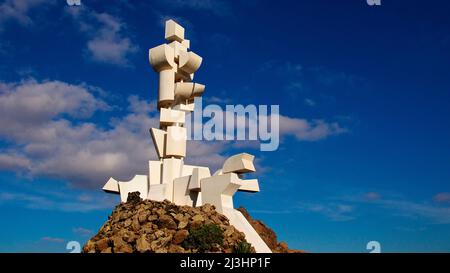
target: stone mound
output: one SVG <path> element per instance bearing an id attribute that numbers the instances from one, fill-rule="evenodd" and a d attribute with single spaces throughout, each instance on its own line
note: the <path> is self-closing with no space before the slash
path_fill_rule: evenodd
<path id="1" fill-rule="evenodd" d="M 135 252 L 162 253 L 186 253 L 209 252 L 229 253 L 236 252 L 254 252 L 254 248 L 246 242 L 245 235 L 230 225 L 226 217 L 215 210 L 214 206 L 207 204 L 200 207 L 178 206 L 166 200 L 161 202 L 140 199 L 139 194 L 130 193 L 127 202 L 116 206 L 109 218 L 100 229 L 98 233 L 83 246 L 83 253 L 131 253 Z"/>

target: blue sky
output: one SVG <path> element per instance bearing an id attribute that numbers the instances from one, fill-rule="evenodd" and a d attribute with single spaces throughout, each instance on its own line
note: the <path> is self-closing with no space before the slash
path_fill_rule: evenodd
<path id="1" fill-rule="evenodd" d="M 147 49 L 163 43 L 163 21 L 171 17 L 184 26 L 193 51 L 205 58 L 195 80 L 206 85 L 205 100 L 220 104 L 280 104 L 280 126 L 281 144 L 277 151 L 261 152 L 249 143 L 211 142 L 191 142 L 188 148 L 189 162 L 218 168 L 227 156 L 242 151 L 256 154 L 261 193 L 253 194 L 238 193 L 235 197 L 235 206 L 244 205 L 254 217 L 262 220 L 275 230 L 281 240 L 286 240 L 290 247 L 315 252 L 366 252 L 367 241 L 380 241 L 383 252 L 446 252 L 450 251 L 450 81 L 450 22 L 448 1 L 382 1 L 382 6 L 368 6 L 364 0 L 340 1 L 222 1 L 206 0 L 102 1 L 82 1 L 81 7 L 68 7 L 65 1 L 21 0 L 0 1 L 0 252 L 66 252 L 66 243 L 73 240 L 84 242 L 98 230 L 119 199 L 99 191 L 110 175 L 125 181 L 137 173 L 145 173 L 147 160 L 156 157 L 147 130 L 159 121 L 155 107 L 157 76 L 148 63 Z"/>

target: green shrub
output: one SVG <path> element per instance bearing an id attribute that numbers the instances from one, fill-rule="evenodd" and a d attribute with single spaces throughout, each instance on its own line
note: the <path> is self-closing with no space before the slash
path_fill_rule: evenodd
<path id="1" fill-rule="evenodd" d="M 223 232 L 219 226 L 215 224 L 207 224 L 195 229 L 191 228 L 189 231 L 189 235 L 187 239 L 183 243 L 183 248 L 193 248 L 197 249 L 201 252 L 203 252 L 211 249 L 215 244 L 222 245 L 224 237 Z"/>
<path id="2" fill-rule="evenodd" d="M 233 251 L 233 253 L 252 253 L 252 248 L 251 244 L 244 241 L 242 241 L 240 242 L 234 246 Z"/>

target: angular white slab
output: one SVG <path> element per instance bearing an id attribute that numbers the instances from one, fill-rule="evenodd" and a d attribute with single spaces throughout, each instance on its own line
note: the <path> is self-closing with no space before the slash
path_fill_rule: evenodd
<path id="1" fill-rule="evenodd" d="M 176 124 L 184 124 L 185 122 L 185 112 L 183 111 L 169 109 L 165 108 L 161 108 L 160 111 L 160 123 L 162 126 L 166 126 Z"/>
<path id="2" fill-rule="evenodd" d="M 191 176 L 185 176 L 174 179 L 174 187 L 173 202 L 178 205 L 181 206 L 187 205 L 188 206 L 194 206 L 194 203 L 197 197 L 197 193 L 189 191 L 188 187 Z"/>
<path id="3" fill-rule="evenodd" d="M 191 48 L 190 47 L 190 41 L 191 40 L 185 39 L 180 43 L 187 49 Z"/>
<path id="4" fill-rule="evenodd" d="M 241 173 L 254 172 L 255 170 L 254 163 L 253 165 L 254 156 L 247 153 L 242 153 L 230 157 L 224 162 L 222 170 L 223 174 L 232 172 L 237 173 Z"/>
<path id="5" fill-rule="evenodd" d="M 202 200 L 202 192 L 200 191 L 201 192 L 196 192 L 197 194 L 195 201 L 194 199 L 194 203 L 193 207 L 198 207 L 203 205 Z"/>
<path id="6" fill-rule="evenodd" d="M 244 179 L 246 180 L 242 180 L 242 185 L 239 189 L 239 191 L 252 192 L 260 192 L 258 179 Z"/>
<path id="7" fill-rule="evenodd" d="M 189 187 L 188 187 L 190 191 L 200 191 L 201 189 L 201 179 L 209 177 L 211 177 L 211 172 L 210 174 L 209 168 L 205 168 L 204 167 L 200 168 L 195 168 L 193 169 L 189 185 Z"/>
<path id="8" fill-rule="evenodd" d="M 127 182 L 118 182 L 121 200 L 121 202 L 126 202 L 128 197 L 128 193 L 139 191 L 141 199 L 146 199 L 149 190 L 148 183 L 148 177 L 145 175 L 135 175 L 133 179 Z"/>
<path id="9" fill-rule="evenodd" d="M 102 189 L 103 191 L 113 193 L 119 193 L 119 188 L 118 181 L 111 177 L 107 182 Z"/>
<path id="10" fill-rule="evenodd" d="M 161 161 L 160 161 L 149 161 L 149 184 L 152 185 L 157 184 L 161 184 L 162 163 Z"/>
<path id="11" fill-rule="evenodd" d="M 190 165 L 184 164 L 182 170 L 182 176 L 192 175 L 195 168 L 203 169 L 202 170 L 202 171 L 210 173 L 209 167 L 200 166 L 194 165 Z"/>
<path id="12" fill-rule="evenodd" d="M 154 185 L 150 185 L 150 188 L 148 194 L 147 199 L 155 201 L 163 201 L 168 198 L 166 198 L 166 190 L 167 186 L 166 184 L 162 184 L 156 185 L 158 184 L 152 184 Z"/>
<path id="13" fill-rule="evenodd" d="M 203 204 L 209 203 L 215 206 L 218 212 L 222 213 L 223 208 L 233 208 L 233 196 L 236 192 L 242 185 L 241 179 L 239 179 L 237 174 L 233 173 L 226 173 L 228 174 L 219 175 L 201 179 L 201 183 L 202 201 Z"/>
<path id="14" fill-rule="evenodd" d="M 177 61 L 179 60 L 179 56 L 181 51 L 186 52 L 187 52 L 187 49 L 184 44 L 177 41 L 173 41 L 168 45 L 174 49 L 174 53 L 175 61 Z"/>
<path id="15" fill-rule="evenodd" d="M 167 128 L 167 132 L 165 150 L 165 157 L 173 156 L 176 157 L 185 157 L 186 155 L 186 150 L 187 132 L 186 128 L 182 127 L 174 126 L 168 126 Z"/>
<path id="16" fill-rule="evenodd" d="M 172 201 L 173 199 L 173 180 L 181 176 L 181 172 L 183 164 L 183 163 L 182 159 L 172 158 L 164 158 L 163 161 L 162 184 L 166 184 L 165 199 Z"/>
<path id="17" fill-rule="evenodd" d="M 222 213 L 229 219 L 230 224 L 234 226 L 238 230 L 245 234 L 245 238 L 255 249 L 256 253 L 270 253 L 272 252 L 265 242 L 262 239 L 256 231 L 242 214 L 240 211 L 230 208 L 224 208 Z"/>
<path id="18" fill-rule="evenodd" d="M 165 153 L 165 148 L 164 150 L 165 144 L 166 132 L 163 130 L 158 129 L 154 128 L 152 128 L 151 127 L 150 132 L 154 145 L 155 148 L 159 157 L 160 158 L 164 157 Z"/>
<path id="19" fill-rule="evenodd" d="M 190 74 L 194 73 L 198 70 L 201 65 L 202 61 L 202 57 L 191 51 L 187 52 L 184 52 L 180 51 L 179 60 L 179 66 L 178 68 L 188 74 Z"/>
<path id="20" fill-rule="evenodd" d="M 171 19 L 165 22 L 165 39 L 169 41 L 175 41 L 182 42 L 184 39 L 185 29 L 180 25 L 173 20 Z"/>
<path id="21" fill-rule="evenodd" d="M 193 112 L 195 108 L 195 107 L 194 103 L 190 103 L 186 104 L 180 103 L 173 107 L 173 109 L 182 111 L 187 112 Z"/>

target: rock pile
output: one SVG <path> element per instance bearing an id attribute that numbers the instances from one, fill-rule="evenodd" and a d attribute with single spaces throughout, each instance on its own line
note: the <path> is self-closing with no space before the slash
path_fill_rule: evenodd
<path id="1" fill-rule="evenodd" d="M 200 207 L 178 206 L 166 200 L 162 202 L 139 199 L 139 193 L 131 193 L 128 197 L 128 201 L 117 206 L 97 234 L 84 245 L 83 252 L 88 253 L 130 253 L 134 252 L 169 253 L 221 252 L 225 253 L 238 252 L 241 248 L 249 252 L 254 252 L 254 248 L 245 241 L 245 235 L 230 225 L 227 218 L 215 211 L 214 206 L 207 204 Z M 214 234 L 212 239 L 210 234 L 203 238 L 198 237 L 205 233 L 200 232 L 206 227 L 211 227 L 219 232 Z M 201 241 L 201 247 L 196 246 L 196 241 Z"/>

